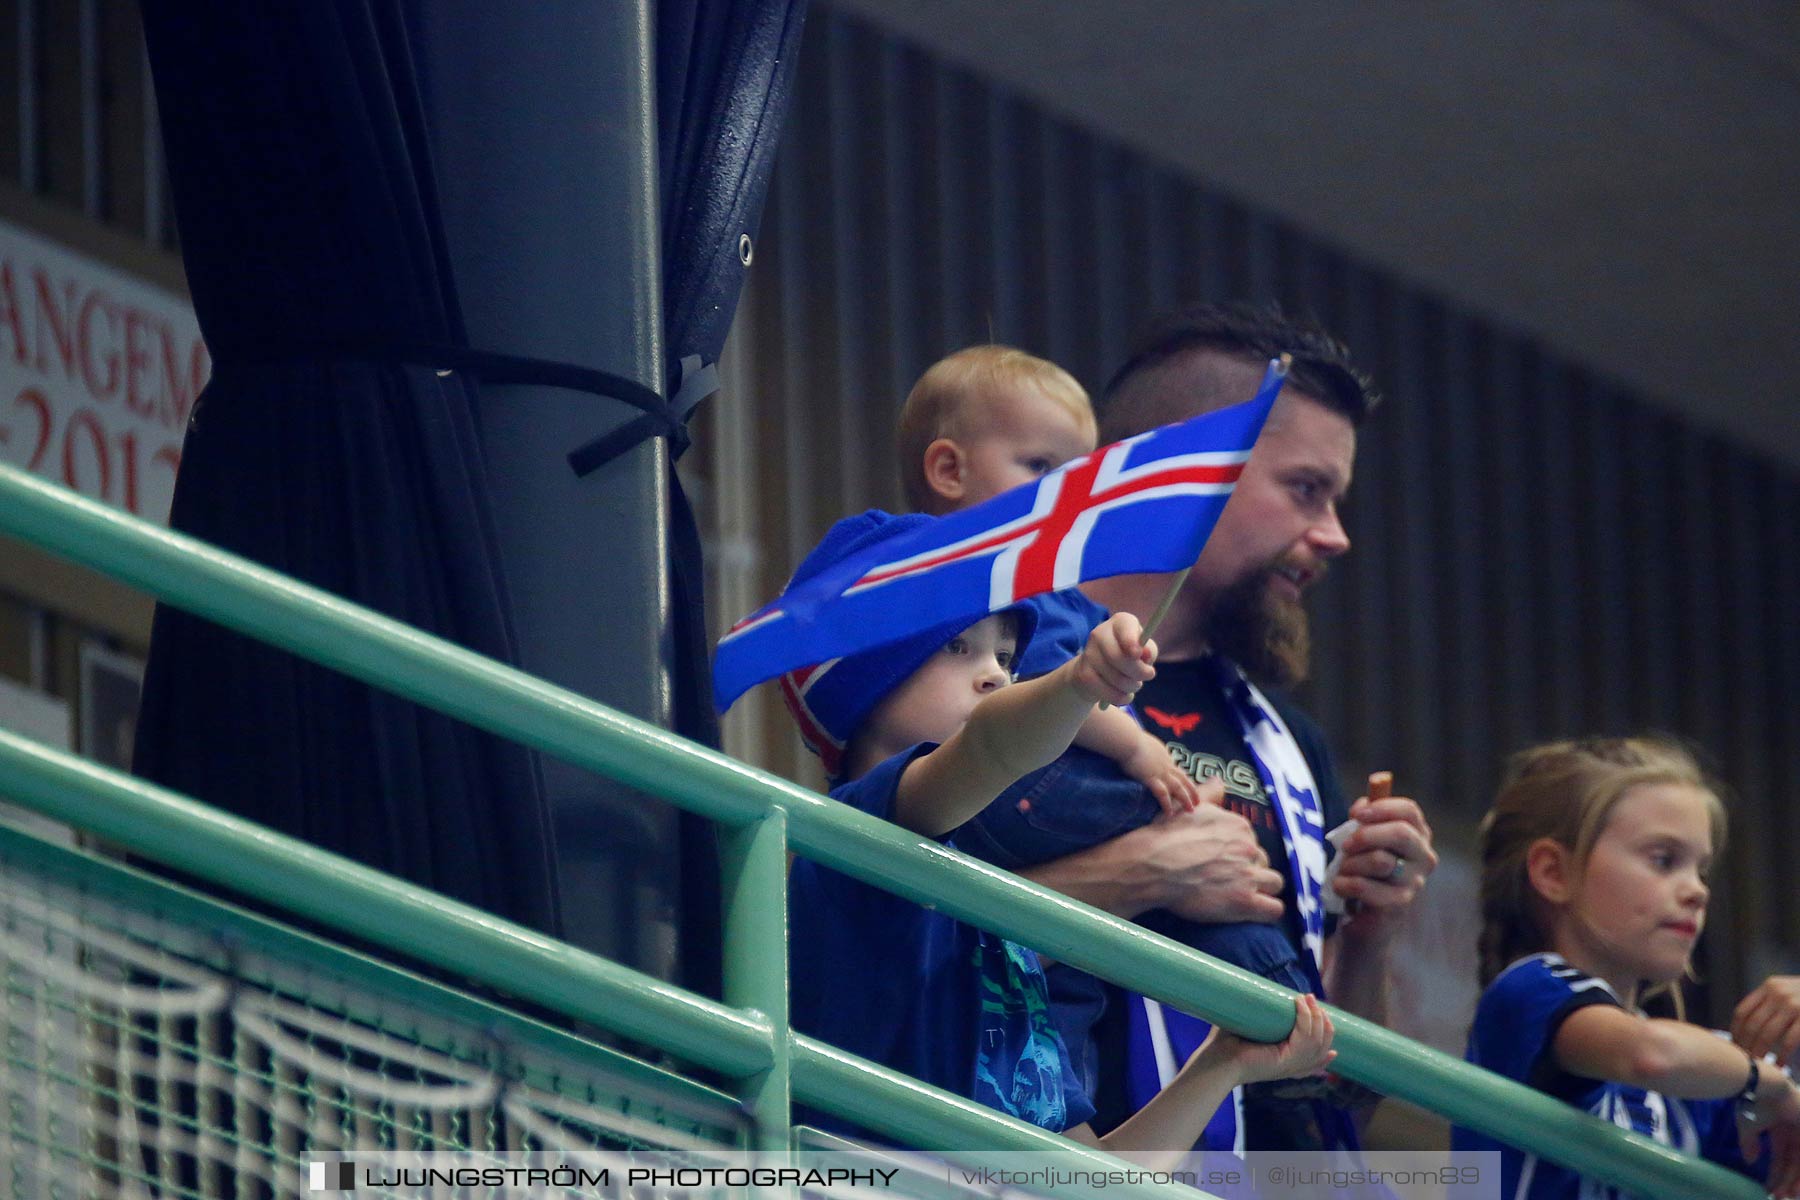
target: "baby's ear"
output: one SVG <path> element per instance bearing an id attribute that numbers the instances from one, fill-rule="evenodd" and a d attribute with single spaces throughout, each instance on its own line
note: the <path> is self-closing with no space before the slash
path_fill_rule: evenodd
<path id="1" fill-rule="evenodd" d="M 964 453 L 959 445 L 949 438 L 939 438 L 930 443 L 924 452 L 922 466 L 924 479 L 928 488 L 941 498 L 955 503 L 965 496 L 966 488 L 964 477 L 966 466 Z"/>
<path id="2" fill-rule="evenodd" d="M 1544 900 L 1552 904 L 1562 904 L 1567 902 L 1571 893 L 1572 855 L 1568 848 L 1551 838 L 1540 838 L 1529 846 L 1526 853 L 1526 870 L 1528 883 Z"/>

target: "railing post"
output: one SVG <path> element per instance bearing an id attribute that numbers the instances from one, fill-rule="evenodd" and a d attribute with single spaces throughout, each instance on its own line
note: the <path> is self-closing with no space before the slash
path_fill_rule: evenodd
<path id="1" fill-rule="evenodd" d="M 787 813 L 776 805 L 760 820 L 742 828 L 720 828 L 724 935 L 723 998 L 729 1006 L 756 1010 L 766 1018 L 774 1034 L 773 1061 L 769 1068 L 745 1080 L 740 1092 L 754 1120 L 755 1151 L 785 1151 L 790 1148 L 792 1035 L 789 1027 L 787 869 Z"/>

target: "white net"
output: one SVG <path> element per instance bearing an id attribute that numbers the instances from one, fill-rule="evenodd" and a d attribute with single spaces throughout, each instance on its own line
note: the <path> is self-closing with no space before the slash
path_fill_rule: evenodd
<path id="1" fill-rule="evenodd" d="M 0 1197 L 243 1198 L 308 1195 L 308 1160 L 335 1151 L 469 1151 L 475 1158 L 546 1149 L 603 1164 L 630 1150 L 743 1146 L 745 1119 L 730 1099 L 605 1050 L 591 1047 L 483 1001 L 242 917 L 110 866 L 9 835 L 0 840 L 0 935 L 4 1052 L 0 1057 Z"/>

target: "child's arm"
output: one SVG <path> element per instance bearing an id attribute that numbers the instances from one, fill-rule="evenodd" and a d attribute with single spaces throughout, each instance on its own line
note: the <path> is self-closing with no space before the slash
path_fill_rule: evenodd
<path id="1" fill-rule="evenodd" d="M 1557 1032 L 1551 1050 L 1559 1067 L 1575 1075 L 1630 1084 L 1681 1098 L 1720 1098 L 1738 1095 L 1746 1086 L 1750 1058 L 1744 1050 L 1698 1026 L 1681 1021 L 1642 1017 L 1608 1004 L 1592 1004 L 1567 1015 Z M 1784 1120 L 1800 1121 L 1800 1092 L 1778 1069 L 1764 1063 L 1755 1099 L 1759 1125 Z"/>
<path id="2" fill-rule="evenodd" d="M 1198 1141 L 1209 1120 L 1234 1087 L 1246 1083 L 1313 1074 L 1321 1070 L 1337 1055 L 1330 1047 L 1333 1034 L 1331 1021 L 1315 997 L 1297 995 L 1295 1024 L 1287 1039 L 1275 1044 L 1249 1042 L 1216 1027 L 1170 1083 L 1133 1116 L 1105 1136 L 1096 1137 L 1087 1124 L 1068 1131 L 1068 1136 L 1116 1152 L 1168 1151 L 1173 1157 L 1186 1154 Z"/>
<path id="3" fill-rule="evenodd" d="M 935 837 L 963 825 L 1018 778 L 1052 761 L 1065 751 L 1095 702 L 1128 703 L 1143 682 L 1154 676 L 1155 644 L 1141 639 L 1141 626 L 1133 615 L 1121 612 L 1093 630 L 1081 655 L 1044 676 L 1001 688 L 979 701 L 967 723 L 937 749 L 914 760 L 900 777 L 893 816 L 898 825 Z"/>
<path id="4" fill-rule="evenodd" d="M 1749 1079 L 1750 1054 L 1735 1044 L 1687 1022 L 1638 1016 L 1611 1005 L 1589 1005 L 1566 1016 L 1551 1047 L 1558 1065 L 1576 1075 L 1631 1084 L 1680 1098 L 1722 1098 L 1742 1094 Z M 1756 1160 L 1756 1130 L 1769 1130 L 1772 1148 L 1767 1185 L 1772 1196 L 1793 1196 L 1800 1187 L 1800 1089 L 1774 1065 L 1760 1061 L 1751 1113 L 1740 1113 L 1741 1152 L 1747 1162 Z"/>
<path id="5" fill-rule="evenodd" d="M 1171 814 L 1195 808 L 1202 801 L 1199 787 L 1170 757 L 1162 741 L 1141 727 L 1119 707 L 1094 710 L 1082 724 L 1072 743 L 1113 760 L 1125 774 L 1143 784 L 1158 802 L 1164 812 Z"/>

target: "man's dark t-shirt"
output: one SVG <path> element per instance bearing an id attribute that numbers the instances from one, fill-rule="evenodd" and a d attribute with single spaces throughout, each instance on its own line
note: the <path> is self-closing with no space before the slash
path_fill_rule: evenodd
<path id="1" fill-rule="evenodd" d="M 1157 665 L 1157 677 L 1145 685 L 1134 702 L 1145 727 L 1166 743 L 1175 762 L 1199 783 L 1218 777 L 1225 786 L 1224 807 L 1248 820 L 1273 868 L 1287 876 L 1289 867 L 1279 817 L 1226 701 L 1213 683 L 1212 666 L 1205 658 Z M 1329 830 L 1346 820 L 1348 807 L 1318 726 L 1281 694 L 1263 690 L 1291 732 L 1313 774 L 1318 791 L 1324 828 Z M 1296 950 L 1301 946 L 1302 928 L 1291 878 L 1283 894 L 1286 907 L 1285 929 Z"/>
<path id="2" fill-rule="evenodd" d="M 1133 702 L 1145 727 L 1166 743 L 1174 760 L 1199 782 L 1219 777 L 1225 785 L 1224 806 L 1248 820 L 1272 866 L 1286 878 L 1283 894 L 1286 911 L 1279 927 L 1303 963 L 1305 959 L 1301 923 L 1279 817 L 1226 700 L 1215 684 L 1215 665 L 1204 659 L 1158 663 L 1156 678 L 1145 685 Z M 1096 1128 L 1109 1129 L 1130 1114 L 1124 1085 L 1125 1015 L 1122 990 L 1107 984 L 1107 1009 L 1093 1030 L 1099 1076 L 1092 1097 L 1097 1108 Z M 1325 829 L 1330 830 L 1347 819 L 1348 807 L 1319 727 L 1283 695 L 1265 690 L 1265 694 L 1291 732 L 1315 779 Z M 1279 1111 L 1261 1111 L 1254 1090 L 1246 1095 L 1246 1134 L 1251 1148 L 1304 1148 L 1317 1136 L 1300 1129 L 1286 1129 L 1296 1106 L 1280 1104 Z M 1186 921 L 1157 910 L 1138 917 L 1139 923 L 1182 942 Z M 1058 966 L 1049 971 L 1053 998 L 1058 991 L 1059 973 L 1071 969 Z"/>

